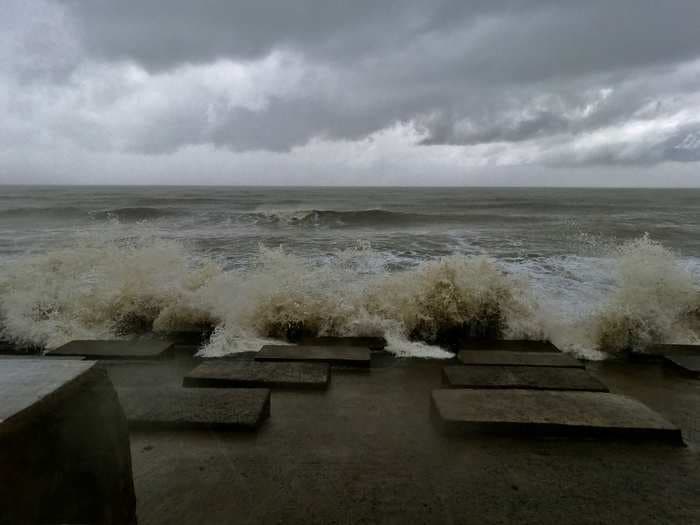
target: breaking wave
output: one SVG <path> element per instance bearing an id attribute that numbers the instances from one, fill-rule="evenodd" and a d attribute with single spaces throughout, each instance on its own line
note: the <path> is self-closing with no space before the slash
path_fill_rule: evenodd
<path id="1" fill-rule="evenodd" d="M 362 244 L 321 260 L 305 259 L 278 249 L 260 248 L 255 265 L 248 269 L 226 270 L 215 260 L 198 258 L 179 242 L 160 238 L 141 225 L 115 225 L 77 238 L 74 246 L 6 263 L 0 270 L 0 324 L 2 336 L 26 344 L 54 347 L 73 339 L 117 337 L 155 331 L 208 330 L 213 334 L 202 352 L 209 356 L 256 349 L 269 338 L 293 338 L 302 334 L 329 335 L 386 336 L 390 351 L 400 355 L 446 357 L 445 349 L 468 337 L 547 338 L 562 348 L 595 359 L 599 352 L 642 351 L 651 343 L 696 340 L 700 305 L 695 278 L 673 253 L 645 237 L 616 248 L 603 266 L 612 265 L 612 288 L 598 304 L 585 305 L 574 314 L 556 306 L 522 266 L 515 267 L 487 257 L 454 255 L 425 262 L 401 271 L 388 271 L 385 256 Z"/>

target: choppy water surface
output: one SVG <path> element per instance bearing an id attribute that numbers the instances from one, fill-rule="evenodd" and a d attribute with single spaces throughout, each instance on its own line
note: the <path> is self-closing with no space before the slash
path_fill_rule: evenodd
<path id="1" fill-rule="evenodd" d="M 654 341 L 695 341 L 700 273 L 700 190 L 489 189 L 485 188 L 413 189 L 343 188 L 176 188 L 0 187 L 0 321 L 8 338 L 52 346 L 71 338 L 123 335 L 149 324 L 167 330 L 207 324 L 218 327 L 206 353 L 222 353 L 251 348 L 295 323 L 320 333 L 387 335 L 395 352 L 437 356 L 441 352 L 422 343 L 439 340 L 436 334 L 466 319 L 471 324 L 498 322 L 508 336 L 549 337 L 562 347 L 594 357 L 598 350 L 640 349 Z"/>

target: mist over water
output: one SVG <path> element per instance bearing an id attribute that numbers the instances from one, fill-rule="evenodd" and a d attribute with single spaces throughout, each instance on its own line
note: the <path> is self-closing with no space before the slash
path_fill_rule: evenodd
<path id="1" fill-rule="evenodd" d="M 601 357 L 600 351 L 640 350 L 655 342 L 690 342 L 698 340 L 700 268 L 700 190 L 479 189 L 275 188 L 51 188 L 3 187 L 0 195 L 0 322 L 5 338 L 52 347 L 76 338 L 127 336 L 151 328 L 166 330 L 214 327 L 214 336 L 203 352 L 212 355 L 255 349 L 267 338 L 282 336 L 289 328 L 301 326 L 311 333 L 345 335 L 386 335 L 392 351 L 402 355 L 445 356 L 438 347 L 453 330 L 497 331 L 505 337 L 549 338 L 564 349 L 592 358 Z"/>

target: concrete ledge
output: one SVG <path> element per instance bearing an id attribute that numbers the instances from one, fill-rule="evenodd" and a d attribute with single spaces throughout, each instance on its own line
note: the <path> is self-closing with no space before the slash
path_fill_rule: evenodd
<path id="1" fill-rule="evenodd" d="M 499 366 L 520 366 L 584 368 L 584 364 L 571 356 L 563 353 L 547 352 L 524 352 L 493 350 L 475 351 L 477 350 L 466 350 L 459 352 L 458 358 L 464 365 Z"/>
<path id="2" fill-rule="evenodd" d="M 370 349 L 362 347 L 334 346 L 299 346 L 265 345 L 255 356 L 255 361 L 293 361 L 322 362 L 334 365 L 346 366 L 362 368 L 369 368 L 371 362 Z"/>
<path id="3" fill-rule="evenodd" d="M 302 345 L 311 346 L 355 346 L 368 348 L 371 350 L 381 350 L 385 348 L 387 343 L 384 337 L 367 337 L 348 336 L 344 337 L 324 336 L 319 337 L 302 337 L 298 343 Z"/>
<path id="4" fill-rule="evenodd" d="M 0 355 L 0 360 L 14 360 L 18 359 L 33 360 L 44 360 L 48 361 L 57 360 L 62 360 L 79 361 L 87 359 L 83 356 L 57 356 L 35 355 L 23 355 Z"/>
<path id="5" fill-rule="evenodd" d="M 467 342 L 461 345 L 461 350 L 486 351 L 494 351 L 527 352 L 561 352 L 558 348 L 551 343 L 547 341 L 517 340 L 476 340 Z"/>
<path id="6" fill-rule="evenodd" d="M 233 361 L 232 361 L 210 360 L 198 366 L 183 378 L 183 387 L 264 387 L 271 388 L 324 389 L 328 387 L 330 380 L 330 366 L 325 363 Z"/>
<path id="7" fill-rule="evenodd" d="M 256 430 L 270 415 L 270 391 L 266 389 L 214 389 L 208 388 L 186 389 L 174 387 L 149 389 L 141 388 L 118 388 L 117 392 L 131 429 L 205 429 L 228 430 Z"/>
<path id="8" fill-rule="evenodd" d="M 682 444 L 682 437 L 679 429 L 643 404 L 628 397 L 606 393 L 588 392 L 562 392 L 511 390 L 433 390 L 432 395 L 432 408 L 434 420 L 445 434 L 466 435 L 473 433 L 485 433 L 518 436 L 522 435 L 552 437 L 605 438 L 663 441 L 675 444 Z"/>
<path id="9" fill-rule="evenodd" d="M 666 363 L 672 366 L 679 371 L 687 375 L 694 377 L 700 377 L 700 355 L 692 355 L 674 354 L 672 355 L 666 355 L 665 358 Z"/>
<path id="10" fill-rule="evenodd" d="M 135 499 L 132 477 L 129 437 L 126 421 L 115 392 L 105 373 L 87 361 L 55 359 L 2 359 L 0 363 L 0 483 L 0 523 L 91 523 L 136 524 Z"/>
<path id="11" fill-rule="evenodd" d="M 582 369 L 572 368 L 537 367 L 503 366 L 448 366 L 443 368 L 443 382 L 451 388 L 494 389 L 568 390 L 603 392 L 609 391 L 606 386 Z"/>
<path id="12" fill-rule="evenodd" d="M 80 340 L 72 341 L 58 348 L 48 351 L 46 355 L 55 356 L 83 356 L 95 359 L 147 359 L 172 358 L 174 354 L 174 346 L 171 342 L 152 339 L 147 340 Z"/>

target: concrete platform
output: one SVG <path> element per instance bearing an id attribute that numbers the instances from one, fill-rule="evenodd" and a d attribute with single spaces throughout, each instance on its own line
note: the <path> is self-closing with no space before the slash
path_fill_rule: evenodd
<path id="1" fill-rule="evenodd" d="M 255 356 L 255 361 L 279 361 L 323 362 L 333 365 L 363 368 L 369 368 L 371 363 L 370 350 L 364 347 L 342 346 L 299 346 L 265 345 Z"/>
<path id="2" fill-rule="evenodd" d="M 435 390 L 432 394 L 432 403 L 435 419 L 443 432 L 450 434 L 489 433 L 517 436 L 521 435 L 560 436 L 587 438 L 620 438 L 634 440 L 657 440 L 677 444 L 683 443 L 680 430 L 658 414 L 636 400 L 615 394 L 591 392 L 554 392 L 515 390 Z"/>
<path id="3" fill-rule="evenodd" d="M 700 377 L 700 355 L 671 354 L 673 355 L 666 355 L 665 358 L 666 362 L 678 370 L 690 376 L 696 377 Z"/>
<path id="4" fill-rule="evenodd" d="M 604 523 L 646 525 L 684 525 L 700 523 L 700 410 L 700 381 L 667 371 L 664 366 L 618 362 L 587 363 L 587 370 L 616 391 L 639 400 L 683 430 L 686 448 L 652 441 L 561 439 L 524 439 L 517 437 L 471 434 L 468 440 L 438 433 L 430 418 L 431 392 L 439 386 L 444 360 L 399 359 L 375 369 L 374 354 L 371 374 L 334 374 L 332 387 L 321 393 L 291 390 L 273 391 L 274 415 L 255 433 L 134 431 L 131 436 L 139 525 L 167 525 L 175 523 L 226 525 L 240 521 L 257 525 L 396 524 L 464 525 L 479 523 L 491 525 L 531 524 L 548 525 Z"/>
<path id="5" fill-rule="evenodd" d="M 310 337 L 306 336 L 301 338 L 298 344 L 309 346 L 356 346 L 368 348 L 371 350 L 381 350 L 385 348 L 387 343 L 384 337 L 360 337 L 352 336 L 340 337 L 332 336 Z"/>
<path id="6" fill-rule="evenodd" d="M 482 351 L 490 351 L 495 350 L 499 351 L 522 352 L 561 352 L 558 348 L 551 343 L 547 341 L 515 340 L 476 340 L 467 342 L 461 345 L 461 350 Z"/>
<path id="7" fill-rule="evenodd" d="M 117 392 L 131 429 L 181 429 L 256 430 L 270 415 L 270 391 L 266 389 L 218 389 L 204 388 L 190 389 L 165 387 L 151 389 L 139 388 L 118 388 Z"/>
<path id="8" fill-rule="evenodd" d="M 72 341 L 62 346 L 47 352 L 49 356 L 83 356 L 94 359 L 151 359 L 172 358 L 174 354 L 174 346 L 172 342 L 153 339 L 144 339 L 140 340 L 80 340 Z"/>
<path id="9" fill-rule="evenodd" d="M 126 421 L 115 392 L 105 373 L 89 361 L 54 359 L 1 359 L 0 364 L 0 485 L 0 523 L 97 523 L 132 524 L 136 522 L 129 439 Z"/>
<path id="10" fill-rule="evenodd" d="M 326 389 L 330 381 L 330 366 L 325 363 L 273 362 L 239 361 L 219 360 L 212 359 L 198 366 L 183 378 L 183 387 L 245 387 Z"/>
<path id="11" fill-rule="evenodd" d="M 537 367 L 505 366 L 448 366 L 443 368 L 443 383 L 451 388 L 492 389 L 566 390 L 605 392 L 609 391 L 606 386 L 582 369 L 572 368 Z"/>
<path id="12" fill-rule="evenodd" d="M 466 365 L 495 366 L 520 366 L 584 368 L 584 364 L 571 356 L 563 353 L 547 352 L 524 352 L 493 350 L 464 350 L 459 352 L 458 357 L 459 361 Z"/>

